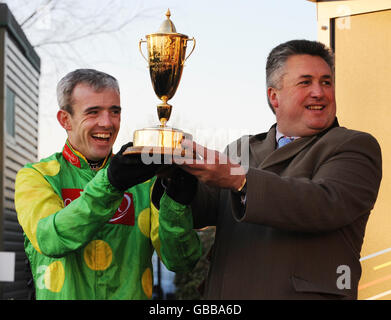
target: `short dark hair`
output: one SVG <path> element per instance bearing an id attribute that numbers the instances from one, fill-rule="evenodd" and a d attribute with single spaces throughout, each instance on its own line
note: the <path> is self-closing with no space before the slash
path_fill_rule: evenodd
<path id="1" fill-rule="evenodd" d="M 97 91 L 102 90 L 107 88 L 116 90 L 119 95 L 119 88 L 118 81 L 112 76 L 106 73 L 92 69 L 76 69 L 66 75 L 61 79 L 57 85 L 57 99 L 60 109 L 64 110 L 68 112 L 72 115 L 73 113 L 72 103 L 73 105 L 72 97 L 72 93 L 76 85 L 83 83 L 89 85 Z"/>
<path id="2" fill-rule="evenodd" d="M 317 41 L 303 40 L 291 40 L 275 47 L 268 55 L 266 66 L 266 84 L 267 88 L 271 87 L 275 88 L 279 88 L 281 83 L 283 67 L 284 67 L 287 60 L 290 56 L 297 55 L 306 54 L 314 56 L 318 56 L 324 60 L 329 66 L 334 75 L 334 56 L 331 50 L 322 43 Z M 269 105 L 274 114 L 274 110 L 270 103 L 269 98 L 268 101 Z"/>

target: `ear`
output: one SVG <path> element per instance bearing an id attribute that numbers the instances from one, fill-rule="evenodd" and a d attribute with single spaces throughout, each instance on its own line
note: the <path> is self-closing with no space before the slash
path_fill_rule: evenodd
<path id="1" fill-rule="evenodd" d="M 70 115 L 67 111 L 63 110 L 59 110 L 57 114 L 57 119 L 61 126 L 67 131 L 72 129 L 71 123 L 70 120 Z"/>
<path id="2" fill-rule="evenodd" d="M 270 103 L 274 109 L 278 108 L 279 104 L 278 103 L 278 94 L 276 89 L 272 87 L 268 87 L 267 92 L 268 99 Z"/>

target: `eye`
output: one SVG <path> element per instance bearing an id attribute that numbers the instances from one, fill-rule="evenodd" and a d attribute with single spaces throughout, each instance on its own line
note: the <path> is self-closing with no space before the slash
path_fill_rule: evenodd
<path id="1" fill-rule="evenodd" d="M 332 84 L 330 80 L 325 80 L 321 82 L 323 83 L 322 84 L 327 86 L 331 86 Z"/>
<path id="2" fill-rule="evenodd" d="M 305 80 L 298 83 L 300 85 L 305 85 L 303 86 L 311 84 L 311 81 L 309 80 Z"/>

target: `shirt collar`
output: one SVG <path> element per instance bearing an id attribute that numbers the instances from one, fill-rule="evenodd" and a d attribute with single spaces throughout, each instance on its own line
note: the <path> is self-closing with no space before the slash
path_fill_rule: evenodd
<path id="1" fill-rule="evenodd" d="M 333 124 L 328 128 L 317 135 L 319 137 L 323 136 L 325 134 L 330 130 L 335 127 L 339 127 L 340 126 L 338 120 L 336 116 L 333 123 Z M 278 126 L 275 122 L 276 134 L 276 141 L 278 144 L 278 140 L 283 136 L 285 136 L 278 130 Z M 290 138 L 297 139 L 301 137 L 299 137 L 298 137 L 295 136 Z"/>
<path id="2" fill-rule="evenodd" d="M 75 166 L 79 168 L 85 168 L 90 167 L 86 158 L 79 152 L 73 148 L 67 139 L 64 147 L 62 153 L 65 159 L 70 163 Z M 108 161 L 111 155 L 111 152 L 105 159 L 102 164 L 100 168 L 96 169 L 99 170 L 103 168 L 104 168 Z"/>
<path id="3" fill-rule="evenodd" d="M 285 135 L 281 133 L 278 129 L 278 126 L 276 126 L 276 141 L 278 144 L 279 139 L 284 136 L 285 136 Z M 301 137 L 295 136 L 289 136 L 289 137 L 294 139 L 295 140 Z"/>

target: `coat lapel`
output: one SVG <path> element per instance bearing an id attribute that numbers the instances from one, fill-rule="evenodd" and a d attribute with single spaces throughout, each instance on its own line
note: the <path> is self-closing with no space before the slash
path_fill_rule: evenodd
<path id="1" fill-rule="evenodd" d="M 250 157 L 250 166 L 257 168 L 264 169 L 293 157 L 311 143 L 325 134 L 331 129 L 335 127 L 340 127 L 337 118 L 335 118 L 334 123 L 327 129 L 319 134 L 314 136 L 304 137 L 298 139 L 279 149 L 277 149 L 276 136 L 276 123 L 272 126 L 266 136 L 262 135 L 258 135 L 251 137 L 249 142 L 250 146 L 249 147 L 252 157 Z"/>
<path id="2" fill-rule="evenodd" d="M 303 137 L 298 139 L 279 149 L 276 149 L 271 153 L 267 155 L 260 165 L 260 168 L 263 169 L 269 167 L 293 157 L 302 150 L 314 140 L 318 137 L 312 136 L 310 137 Z"/>
<path id="3" fill-rule="evenodd" d="M 250 139 L 250 144 L 249 146 L 251 155 L 250 160 L 250 167 L 255 167 L 255 168 L 259 167 L 262 162 L 275 150 L 276 146 L 276 142 L 275 138 L 276 132 L 276 127 L 277 126 L 273 125 L 265 137 L 260 135 L 254 136 Z"/>

